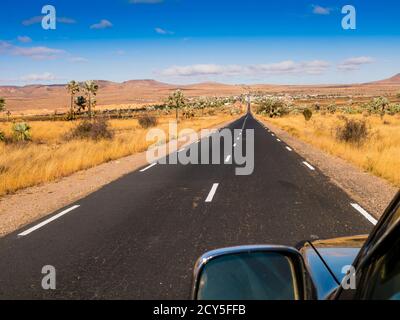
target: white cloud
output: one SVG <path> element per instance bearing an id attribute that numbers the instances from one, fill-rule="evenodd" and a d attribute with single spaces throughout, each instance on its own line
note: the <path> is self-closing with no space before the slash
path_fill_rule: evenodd
<path id="1" fill-rule="evenodd" d="M 71 62 L 78 63 L 84 63 L 88 62 L 88 59 L 87 59 L 83 57 L 73 57 L 69 58 L 70 63 Z"/>
<path id="2" fill-rule="evenodd" d="M 59 54 L 65 53 L 65 51 L 41 46 L 37 47 L 19 47 L 15 46 L 11 52 L 14 55 L 20 56 L 29 57 L 36 60 L 51 60 L 57 58 Z"/>
<path id="3" fill-rule="evenodd" d="M 92 29 L 104 29 L 113 27 L 113 25 L 109 20 L 103 19 L 98 23 L 94 24 L 89 27 Z"/>
<path id="4" fill-rule="evenodd" d="M 0 53 L 3 53 L 18 56 L 28 57 L 37 60 L 51 60 L 57 58 L 61 55 L 65 53 L 65 50 L 55 49 L 43 46 L 31 47 L 25 47 L 17 46 L 13 45 L 8 42 L 0 40 Z"/>
<path id="5" fill-rule="evenodd" d="M 55 79 L 57 79 L 53 74 L 48 72 L 45 72 L 41 74 L 29 74 L 21 77 L 21 80 L 27 82 L 47 81 L 57 80 Z"/>
<path id="6" fill-rule="evenodd" d="M 32 42 L 32 39 L 28 36 L 18 36 L 17 39 L 19 42 L 24 43 L 28 43 Z"/>
<path id="7" fill-rule="evenodd" d="M 41 22 L 43 18 L 43 16 L 36 16 L 29 18 L 21 22 L 25 26 L 29 26 L 37 23 L 41 23 Z"/>
<path id="8" fill-rule="evenodd" d="M 33 17 L 32 17 L 22 21 L 22 24 L 25 26 L 30 26 L 36 24 L 41 23 L 44 16 L 35 16 Z M 74 19 L 66 17 L 59 17 L 55 20 L 59 23 L 66 24 L 74 24 L 77 22 Z"/>
<path id="9" fill-rule="evenodd" d="M 331 13 L 332 9 L 333 8 L 323 7 L 319 5 L 312 5 L 313 9 L 313 13 L 319 15 L 329 15 Z"/>
<path id="10" fill-rule="evenodd" d="M 182 77 L 203 76 L 211 75 L 230 76 L 243 74 L 248 75 L 269 75 L 292 74 L 301 74 L 318 75 L 324 73 L 330 67 L 330 63 L 325 61 L 319 60 L 301 62 L 297 62 L 290 60 L 269 64 L 246 65 L 248 66 L 238 65 L 228 65 L 206 64 L 200 64 L 184 66 L 172 66 L 162 71 L 161 74 L 165 76 L 178 76 Z"/>
<path id="11" fill-rule="evenodd" d="M 75 24 L 76 22 L 77 21 L 71 18 L 65 17 L 59 17 L 58 19 L 57 17 L 57 21 L 58 23 L 69 24 Z"/>
<path id="12" fill-rule="evenodd" d="M 113 53 L 117 55 L 119 56 L 122 56 L 126 54 L 126 51 L 121 49 L 118 50 Z"/>
<path id="13" fill-rule="evenodd" d="M 375 60 L 371 57 L 365 56 L 361 56 L 359 57 L 355 57 L 347 59 L 342 62 L 338 65 L 338 69 L 344 71 L 350 71 L 359 70 L 362 65 L 369 64 L 373 63 Z"/>
<path id="14" fill-rule="evenodd" d="M 174 32 L 166 30 L 162 28 L 158 27 L 157 27 L 154 29 L 156 33 L 163 35 L 170 35 L 174 34 Z"/>

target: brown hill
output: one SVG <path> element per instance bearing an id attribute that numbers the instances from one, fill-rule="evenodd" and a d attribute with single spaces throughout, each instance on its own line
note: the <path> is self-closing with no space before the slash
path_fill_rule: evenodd
<path id="1" fill-rule="evenodd" d="M 400 80 L 400 73 L 392 78 L 380 81 L 363 84 L 337 85 L 302 85 L 269 85 L 265 84 L 253 85 L 233 85 L 210 82 L 186 85 L 167 84 L 153 80 L 132 80 L 119 83 L 103 80 L 97 81 L 100 88 L 97 99 L 99 107 L 107 108 L 124 107 L 129 106 L 133 107 L 162 102 L 173 90 L 182 89 L 188 97 L 203 96 L 222 96 L 239 95 L 250 90 L 273 94 L 284 93 L 295 95 L 301 94 L 314 95 L 326 95 L 333 94 L 362 96 L 369 95 L 393 94 L 399 90 Z M 65 84 L 57 84 L 55 85 L 30 85 L 21 87 L 15 86 L 0 86 L 0 97 L 6 98 L 7 109 L 15 113 L 50 113 L 67 110 L 70 102 L 70 98 L 65 88 Z"/>
<path id="2" fill-rule="evenodd" d="M 376 81 L 369 84 L 387 85 L 400 85 L 400 73 L 399 73 L 394 76 L 390 78 L 378 81 Z"/>

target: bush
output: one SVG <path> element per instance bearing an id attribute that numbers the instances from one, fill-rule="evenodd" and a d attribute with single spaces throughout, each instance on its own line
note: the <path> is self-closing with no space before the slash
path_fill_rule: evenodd
<path id="1" fill-rule="evenodd" d="M 321 106 L 319 102 L 316 102 L 314 105 L 314 109 L 316 112 L 321 111 Z"/>
<path id="2" fill-rule="evenodd" d="M 98 118 L 92 121 L 85 120 L 78 124 L 75 128 L 71 134 L 71 138 L 86 139 L 100 140 L 103 139 L 111 139 L 113 135 L 111 131 L 109 130 L 107 120 L 100 118 Z"/>
<path id="3" fill-rule="evenodd" d="M 31 136 L 30 131 L 31 127 L 27 123 L 23 122 L 19 123 L 15 123 L 12 128 L 13 134 L 14 139 L 17 141 L 23 142 L 32 140 L 31 139 Z"/>
<path id="4" fill-rule="evenodd" d="M 256 113 L 260 114 L 269 115 L 271 118 L 278 117 L 285 115 L 289 113 L 289 108 L 288 104 L 285 100 L 277 98 L 267 98 L 259 101 L 256 109 Z"/>
<path id="5" fill-rule="evenodd" d="M 335 103 L 331 103 L 333 104 L 328 105 L 327 110 L 330 114 L 334 114 L 337 110 L 337 107 Z"/>
<path id="6" fill-rule="evenodd" d="M 336 127 L 336 138 L 340 141 L 342 141 L 359 145 L 363 143 L 368 136 L 368 129 L 365 120 L 356 120 L 344 118 L 345 123 L 343 125 Z"/>
<path id="7" fill-rule="evenodd" d="M 157 118 L 153 116 L 147 115 L 146 115 L 139 117 L 138 120 L 140 126 L 145 129 L 156 126 L 158 123 Z"/>
<path id="8" fill-rule="evenodd" d="M 1 130 L 0 133 L 0 141 L 4 141 L 5 140 L 5 136 L 3 132 Z"/>
<path id="9" fill-rule="evenodd" d="M 394 115 L 400 113 L 400 104 L 399 104 L 391 103 L 393 104 L 389 104 L 389 106 L 387 110 L 385 111 L 390 115 Z"/>
<path id="10" fill-rule="evenodd" d="M 383 97 L 376 97 L 378 98 L 374 98 L 371 102 L 368 103 L 367 108 L 370 113 L 374 114 L 378 114 L 382 115 L 384 114 L 386 109 L 389 105 L 389 101 L 387 98 Z"/>
<path id="11" fill-rule="evenodd" d="M 312 112 L 309 108 L 307 108 L 303 110 L 303 115 L 306 121 L 310 121 L 312 117 L 313 113 Z"/>

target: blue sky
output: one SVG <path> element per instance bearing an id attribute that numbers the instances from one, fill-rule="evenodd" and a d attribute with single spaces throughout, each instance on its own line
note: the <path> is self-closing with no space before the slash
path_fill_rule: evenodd
<path id="1" fill-rule="evenodd" d="M 399 23 L 400 3 L 395 0 L 370 1 L 362 0 L 339 1 L 289 0 L 270 1 L 264 0 L 229 1 L 221 0 L 88 0 L 19 1 L 2 0 L 0 4 L 0 85 L 11 84 L 21 85 L 39 83 L 63 83 L 70 80 L 101 79 L 121 82 L 132 79 L 153 79 L 175 83 L 190 83 L 204 81 L 214 81 L 232 83 L 263 83 L 306 84 L 363 82 L 385 78 L 400 72 L 400 27 Z M 55 6 L 57 13 L 57 30 L 44 30 L 41 26 L 41 8 L 47 4 Z M 357 30 L 343 30 L 341 23 L 343 16 L 340 9 L 347 4 L 354 5 L 357 13 Z"/>

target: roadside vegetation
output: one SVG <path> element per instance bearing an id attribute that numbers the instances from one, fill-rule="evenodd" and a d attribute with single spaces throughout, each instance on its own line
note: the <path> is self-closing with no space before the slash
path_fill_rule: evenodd
<path id="1" fill-rule="evenodd" d="M 132 113 L 123 113 L 118 119 L 111 119 L 105 114 L 95 112 L 95 97 L 99 88 L 93 83 L 83 85 L 71 82 L 67 90 L 71 93 L 71 103 L 69 114 L 63 120 L 31 121 L 0 121 L 0 196 L 11 193 L 24 188 L 55 180 L 69 175 L 75 172 L 130 155 L 145 151 L 153 142 L 146 142 L 146 135 L 149 128 L 156 127 L 161 129 L 168 133 L 168 123 L 176 119 L 177 111 L 179 115 L 179 128 L 190 128 L 197 131 L 215 126 L 233 119 L 233 116 L 242 112 L 240 107 L 219 98 L 208 98 L 205 103 L 199 104 L 197 100 L 190 100 L 180 96 L 184 103 L 177 106 L 167 104 L 159 107 L 150 106 L 143 110 Z M 174 99 L 174 93 L 170 100 Z"/>
<path id="2" fill-rule="evenodd" d="M 374 97 L 369 101 L 360 103 L 349 100 L 344 104 L 337 104 L 331 101 L 323 104 L 316 102 L 299 105 L 296 101 L 283 98 L 267 98 L 271 100 L 269 104 L 262 103 L 256 106 L 255 110 L 261 120 L 275 125 L 286 131 L 293 136 L 313 145 L 328 153 L 348 161 L 368 172 L 385 179 L 400 188 L 400 102 L 392 101 L 385 97 Z M 280 109 L 279 116 L 270 110 Z"/>

